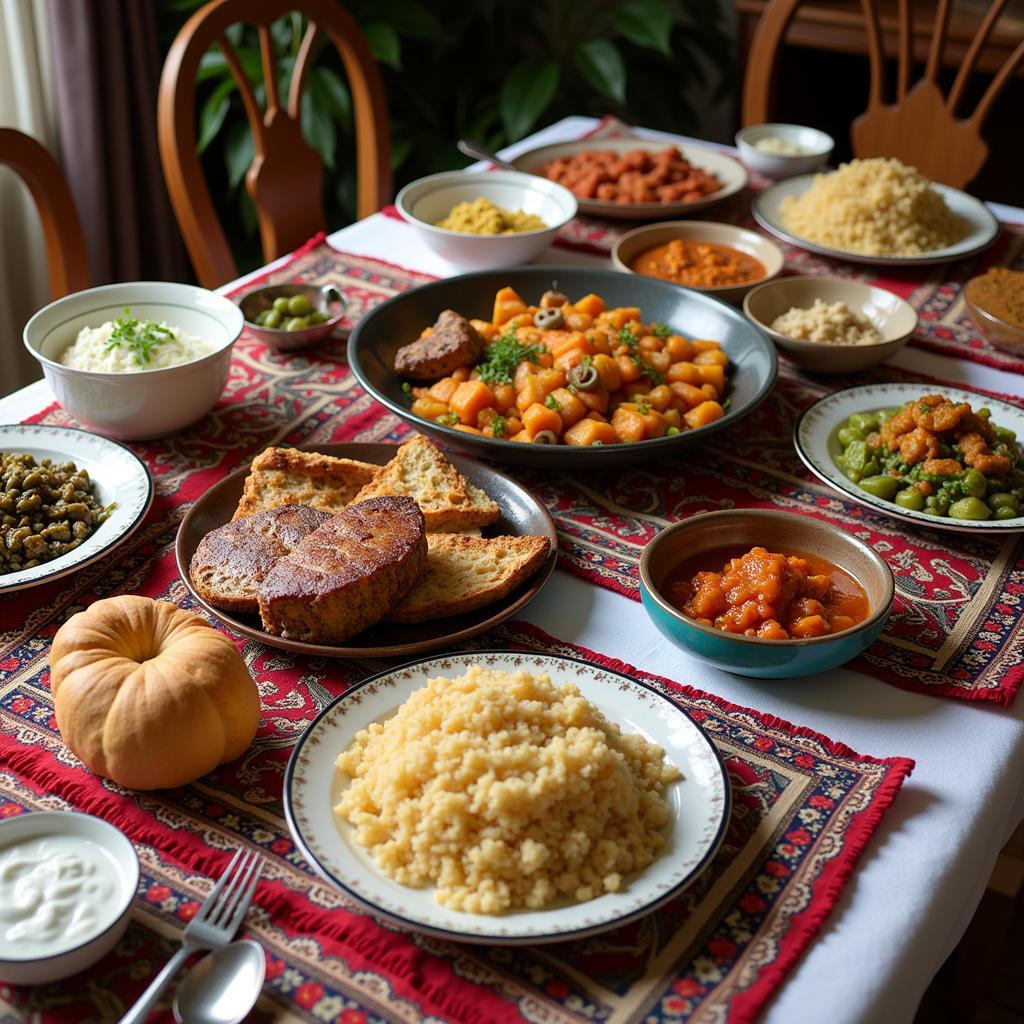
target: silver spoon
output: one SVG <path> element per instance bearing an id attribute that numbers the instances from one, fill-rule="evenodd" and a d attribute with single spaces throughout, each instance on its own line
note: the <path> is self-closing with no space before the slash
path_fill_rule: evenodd
<path id="1" fill-rule="evenodd" d="M 486 149 L 482 144 L 472 140 L 460 139 L 457 143 L 457 147 L 461 153 L 474 159 L 489 161 L 505 170 L 520 171 L 514 165 Z"/>
<path id="2" fill-rule="evenodd" d="M 254 1006 L 261 992 L 265 975 L 265 960 L 263 948 L 253 940 L 238 940 L 205 957 L 196 964 L 178 987 L 173 1004 L 174 1019 L 180 1024 L 239 1024 Z"/>

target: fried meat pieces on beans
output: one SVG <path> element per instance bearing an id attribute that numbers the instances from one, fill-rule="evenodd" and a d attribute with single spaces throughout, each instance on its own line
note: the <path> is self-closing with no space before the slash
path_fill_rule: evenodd
<path id="1" fill-rule="evenodd" d="M 868 447 L 885 446 L 890 452 L 899 450 L 901 459 L 910 466 L 924 461 L 924 472 L 936 475 L 957 475 L 963 470 L 956 460 L 939 458 L 940 445 L 956 443 L 963 454 L 964 463 L 987 475 L 998 475 L 1009 471 L 1011 463 L 1007 456 L 992 453 L 989 446 L 995 441 L 995 433 L 988 421 L 972 412 L 968 403 L 953 403 L 941 395 L 928 395 L 902 410 L 883 424 L 880 433 L 869 435 Z"/>
<path id="2" fill-rule="evenodd" d="M 463 317 L 453 310 L 444 310 L 430 331 L 415 341 L 400 348 L 396 354 L 394 364 L 396 372 L 413 380 L 432 381 L 449 374 L 459 367 L 476 362 L 483 352 L 484 342 L 472 325 Z"/>

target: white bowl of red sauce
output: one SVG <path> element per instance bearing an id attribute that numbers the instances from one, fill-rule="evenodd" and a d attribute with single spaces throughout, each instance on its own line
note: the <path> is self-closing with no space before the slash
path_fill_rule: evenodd
<path id="1" fill-rule="evenodd" d="M 690 220 L 669 222 L 640 227 L 623 235 L 613 247 L 612 262 L 619 271 L 655 277 L 691 288 L 733 304 L 739 304 L 750 289 L 778 276 L 784 266 L 784 255 L 779 246 L 759 233 L 727 224 Z"/>
<path id="2" fill-rule="evenodd" d="M 642 603 L 656 627 L 676 645 L 699 659 L 737 674 L 762 678 L 789 678 L 824 672 L 855 658 L 879 637 L 891 610 L 895 589 L 891 569 L 876 551 L 856 537 L 817 517 L 769 509 L 735 509 L 698 514 L 664 529 L 647 544 L 640 563 Z"/>

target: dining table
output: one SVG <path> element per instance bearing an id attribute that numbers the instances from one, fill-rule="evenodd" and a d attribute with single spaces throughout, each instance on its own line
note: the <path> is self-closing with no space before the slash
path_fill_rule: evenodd
<path id="1" fill-rule="evenodd" d="M 785 788 L 787 759 L 835 758 L 831 773 L 871 768 L 877 788 L 861 806 L 850 804 L 828 842 L 818 842 L 819 869 L 788 887 L 784 854 L 811 842 L 820 814 L 832 815 L 844 797 L 813 796 L 776 836 L 771 814 L 753 821 L 768 874 L 724 876 L 709 902 L 732 902 L 732 940 L 692 935 L 710 948 L 690 963 L 645 951 L 642 929 L 630 940 L 643 963 L 620 977 L 610 965 L 627 945 L 572 956 L 539 948 L 529 954 L 449 944 L 366 923 L 291 851 L 282 854 L 296 883 L 270 870 L 250 918 L 249 935 L 265 942 L 273 969 L 254 1019 L 366 1021 L 732 1021 L 900 1024 L 912 1021 L 923 993 L 963 935 L 985 891 L 998 854 L 1024 815 L 1024 700 L 1014 700 L 1024 648 L 1024 623 L 1012 615 L 999 641 L 1004 657 L 987 678 L 991 692 L 955 692 L 954 658 L 947 652 L 931 664 L 927 685 L 903 685 L 896 661 L 873 672 L 867 660 L 803 679 L 752 679 L 724 672 L 687 655 L 661 635 L 631 592 L 643 539 L 673 519 L 714 505 L 685 502 L 701 478 L 692 478 L 670 514 L 655 502 L 627 509 L 634 539 L 621 527 L 627 502 L 607 473 L 593 480 L 536 469 L 521 478 L 551 506 L 564 543 L 559 566 L 539 595 L 489 644 L 531 643 L 681 686 L 698 721 L 730 723 L 728 742 L 774 751 L 775 769 L 729 759 L 735 811 L 754 816 L 765 787 Z M 435 254 L 393 210 L 385 210 L 310 242 L 321 256 L 341 252 L 355 268 L 339 281 L 357 309 L 375 302 L 392 274 L 396 290 L 464 272 Z M 291 443 L 314 405 L 322 438 L 338 403 L 355 410 L 332 439 L 377 441 L 404 426 L 371 416 L 371 404 L 348 376 L 323 389 L 303 381 L 309 363 L 302 353 L 275 353 L 274 366 L 290 403 L 262 443 Z M 909 344 L 887 364 L 894 373 L 1020 398 L 1024 379 L 1010 360 L 967 358 L 945 344 L 940 330 L 935 344 Z M 10 1021 L 114 1020 L 123 995 L 91 994 L 90 1015 L 76 1016 L 54 993 L 41 1004 L 26 991 L 0 985 L 0 1016 Z M 780 491 L 766 487 L 749 455 L 743 476 L 728 479 L 730 494 L 748 491 L 762 507 L 794 508 L 799 488 L 826 510 L 834 495 L 827 486 L 791 472 Z M 297 959 L 271 940 L 287 883 L 311 903 L 307 941 L 316 937 L 320 912 L 338 915 L 330 946 L 304 947 L 303 918 L 290 918 L 287 935 Z M 215 858 L 189 857 L 186 847 L 148 842 L 144 824 L 127 816 L 145 871 L 160 858 L 182 857 L 184 887 L 201 892 L 203 873 L 215 876 Z M 121 950 L 126 971 L 152 932 L 164 950 L 180 931 L 170 905 L 141 892 L 134 914 L 138 947 Z M 342 682 L 330 660 L 292 661 L 294 688 L 316 690 L 316 706 L 345 687 L 359 667 L 346 663 Z M 46 384 L 42 380 L 0 399 L 0 421 L 11 424 L 46 416 L 55 404 Z M 595 233 L 553 246 L 535 262 L 608 269 L 610 257 Z M 597 133 L 604 121 L 570 116 L 501 151 L 506 159 L 535 147 Z M 257 282 L 285 279 L 297 260 L 293 253 L 219 289 L 235 297 Z M 10 629 L 0 635 L 0 708 L 22 664 Z M 949 615 L 950 633 L 972 620 L 971 604 L 992 599 L 984 578 Z M 281 834 L 279 776 L 256 811 L 268 833 Z M 896 564 L 896 586 L 909 610 L 920 590 L 914 564 Z M 33 608 L 32 590 L 0 597 L 0 611 L 17 619 Z M 907 616 L 894 649 L 917 658 L 914 631 L 928 626 Z M 586 531 L 581 526 L 558 502 L 567 491 L 587 497 Z M 122 795 L 171 831 L 179 827 L 144 795 Z M 217 828 L 230 829 L 231 799 L 200 788 L 217 808 Z M 791 909 L 761 907 L 773 892 L 772 874 L 783 880 Z M 277 655 L 246 644 L 245 654 L 256 675 Z M 1024 210 L 989 204 L 1003 225 L 1024 224 Z M 682 916 L 657 941 L 663 954 L 688 924 Z M 635 135 L 674 144 L 699 141 L 634 127 Z M 0 776 L 20 771 L 8 745 L 0 748 Z M 257 371 L 247 348 L 231 371 L 243 377 Z M 56 780 L 54 793 L 71 808 L 79 791 Z M 1023 601 L 1024 578 L 1017 574 L 1003 602 Z M 965 645 L 983 651 L 992 638 L 980 626 Z M 167 492 L 163 503 L 188 506 L 198 494 Z M 795 376 L 799 388 L 836 386 Z M 1020 559 L 1012 543 L 992 558 Z M 672 483 L 670 464 L 650 491 Z M 745 948 L 751 959 L 733 964 L 736 946 Z M 686 472 L 686 452 L 672 462 Z M 880 516 L 867 527 L 885 530 Z M 103 989 L 105 974 L 88 983 Z"/>

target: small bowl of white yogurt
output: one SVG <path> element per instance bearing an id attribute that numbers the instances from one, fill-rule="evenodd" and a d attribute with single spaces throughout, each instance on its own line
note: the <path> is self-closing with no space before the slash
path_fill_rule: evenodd
<path id="1" fill-rule="evenodd" d="M 827 161 L 834 148 L 834 140 L 830 135 L 813 127 L 780 123 L 766 123 L 743 128 L 735 136 L 741 159 L 750 168 L 770 178 L 779 179 L 816 171 Z"/>
<path id="2" fill-rule="evenodd" d="M 228 378 L 232 347 L 243 327 L 243 315 L 231 300 L 197 286 L 170 282 L 130 282 L 103 286 L 65 296 L 38 311 L 24 327 L 24 344 L 39 363 L 58 402 L 85 427 L 115 439 L 139 440 L 163 437 L 183 429 L 208 414 L 221 394 Z"/>
<path id="3" fill-rule="evenodd" d="M 45 811 L 18 815 L 0 822 L 0 980 L 19 985 L 42 984 L 66 978 L 91 966 L 109 952 L 126 930 L 139 879 L 139 862 L 131 842 L 116 828 L 97 817 L 75 812 Z"/>

